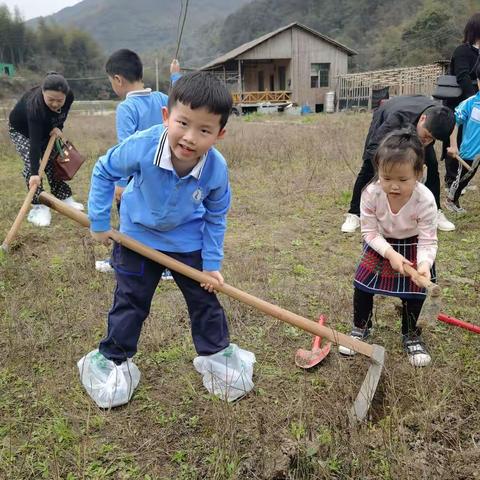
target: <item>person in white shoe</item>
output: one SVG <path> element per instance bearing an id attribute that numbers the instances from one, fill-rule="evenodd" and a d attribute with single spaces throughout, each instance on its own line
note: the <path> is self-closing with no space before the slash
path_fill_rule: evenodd
<path id="1" fill-rule="evenodd" d="M 427 168 L 426 186 L 434 195 L 438 211 L 438 230 L 451 231 L 455 229 L 454 224 L 448 221 L 441 210 L 440 201 L 440 179 L 437 160 L 433 144 L 435 140 L 447 140 L 454 128 L 455 122 L 453 114 L 451 110 L 428 97 L 420 95 L 414 96 L 401 96 L 393 98 L 387 101 L 374 112 L 371 124 L 366 138 L 363 155 L 363 163 L 355 182 L 349 210 L 340 231 L 346 233 L 353 233 L 360 225 L 360 200 L 362 191 L 374 176 L 373 158 L 380 143 L 387 134 L 397 129 L 409 127 L 415 128 L 425 150 L 425 164 Z"/>
<path id="2" fill-rule="evenodd" d="M 243 385 L 243 395 L 253 388 L 252 380 L 243 376 L 252 369 L 247 368 L 234 372 L 230 368 L 243 352 L 230 345 L 227 317 L 214 291 L 217 281 L 223 284 L 221 270 L 226 220 L 231 200 L 227 163 L 213 145 L 223 137 L 232 106 L 232 97 L 225 85 L 210 72 L 189 72 L 174 83 L 170 93 L 168 107 L 163 109 L 164 122 L 130 136 L 99 159 L 93 169 L 88 206 L 92 238 L 107 244 L 111 236 L 110 215 L 115 181 L 133 176 L 123 193 L 120 211 L 120 231 L 136 240 L 212 277 L 212 283 L 201 284 L 172 270 L 173 276 L 187 303 L 192 337 L 197 354 L 204 358 L 196 362 L 196 368 L 204 376 L 204 385 L 208 390 L 213 384 L 205 379 L 209 369 L 200 367 L 219 359 L 223 367 L 214 371 L 226 387 Z M 86 368 L 83 361 L 79 366 L 82 383 L 91 397 L 97 402 L 92 385 L 103 385 L 108 391 L 110 382 L 118 372 L 114 365 L 126 364 L 135 355 L 143 324 L 147 319 L 153 298 L 164 267 L 120 244 L 115 244 L 112 261 L 116 280 L 113 305 L 108 315 L 108 331 L 99 346 L 100 357 L 93 353 L 93 368 Z M 107 395 L 112 406 L 130 398 L 115 399 Z M 214 388 L 213 394 L 223 394 Z M 252 364 L 255 357 L 248 355 Z"/>
<path id="3" fill-rule="evenodd" d="M 425 297 L 425 291 L 404 273 L 404 264 L 412 265 L 425 278 L 435 281 L 435 260 L 437 249 L 437 209 L 433 194 L 419 181 L 423 176 L 424 152 L 421 142 L 413 129 L 402 129 L 390 133 L 381 143 L 374 158 L 377 175 L 376 179 L 364 189 L 361 197 L 360 216 L 362 234 L 364 243 L 362 256 L 355 274 L 354 285 L 352 338 L 366 339 L 372 327 L 373 298 L 375 294 L 399 297 L 402 301 L 402 334 L 403 344 L 411 364 L 417 367 L 429 365 L 431 358 L 421 337 L 421 329 L 416 325 Z M 353 355 L 354 351 L 344 347 L 339 347 L 340 354 Z"/>
<path id="4" fill-rule="evenodd" d="M 111 54 L 106 63 L 105 68 L 113 91 L 121 100 L 116 109 L 116 128 L 118 144 L 135 133 L 163 123 L 162 108 L 168 105 L 168 96 L 164 93 L 145 88 L 143 81 L 143 65 L 138 53 L 128 49 L 120 49 Z M 118 211 L 120 210 L 121 197 L 129 179 L 120 179 L 115 186 L 115 199 Z M 105 259 L 95 261 L 95 270 L 106 273 L 114 273 L 111 264 L 111 259 Z M 170 65 L 171 80 L 172 84 L 180 77 L 180 65 L 175 58 Z M 162 280 L 173 280 L 170 270 L 166 269 L 162 275 Z"/>
<path id="5" fill-rule="evenodd" d="M 463 101 L 456 107 L 455 112 L 456 126 L 450 138 L 450 146 L 446 150 L 452 157 L 459 156 L 470 166 L 470 171 L 459 163 L 457 174 L 451 185 L 445 204 L 445 208 L 455 213 L 461 214 L 466 212 L 460 205 L 459 200 L 463 190 L 467 187 L 470 181 L 474 176 L 480 164 L 480 92 L 475 95 Z M 459 150 L 457 140 L 459 127 L 463 127 L 463 133 Z M 476 67 L 477 84 L 480 91 L 480 62 Z"/>
<path id="6" fill-rule="evenodd" d="M 32 202 L 32 207 L 27 220 L 38 226 L 49 226 L 51 219 L 51 214 L 49 208 L 38 203 L 38 197 L 43 189 L 42 181 L 38 173 L 40 160 L 44 153 L 50 136 L 54 134 L 60 135 L 74 99 L 74 96 L 67 82 L 63 76 L 54 72 L 50 72 L 45 77 L 41 85 L 32 88 L 21 97 L 9 114 L 9 135 L 24 163 L 23 173 L 28 189 L 37 185 L 37 190 Z M 66 182 L 56 179 L 54 172 L 53 159 L 56 154 L 53 150 L 45 169 L 45 173 L 52 193 L 58 199 L 79 210 L 83 210 L 84 206 L 73 199 L 71 188 Z"/>

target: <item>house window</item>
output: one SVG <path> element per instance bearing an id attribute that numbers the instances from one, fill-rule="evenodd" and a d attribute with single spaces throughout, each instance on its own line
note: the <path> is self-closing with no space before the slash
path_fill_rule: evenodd
<path id="1" fill-rule="evenodd" d="M 311 63 L 311 88 L 315 88 L 328 87 L 329 85 L 329 81 L 330 63 Z"/>

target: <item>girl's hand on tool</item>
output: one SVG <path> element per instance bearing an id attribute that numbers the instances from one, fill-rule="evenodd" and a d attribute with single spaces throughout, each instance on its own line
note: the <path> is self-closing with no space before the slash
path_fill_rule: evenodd
<path id="1" fill-rule="evenodd" d="M 394 270 L 405 276 L 403 265 L 406 264 L 412 266 L 413 264 L 403 256 L 397 252 L 393 248 L 389 248 L 385 253 L 385 257 L 389 260 L 391 265 Z"/>
<path id="2" fill-rule="evenodd" d="M 418 265 L 417 270 L 418 272 L 421 276 L 430 281 L 431 280 L 430 267 L 428 263 L 426 262 L 422 262 Z M 412 278 L 412 279 L 417 286 L 421 287 L 423 286 L 416 283 L 414 278 Z"/>
<path id="3" fill-rule="evenodd" d="M 29 180 L 29 189 L 31 189 L 35 186 L 37 188 L 40 186 L 41 180 L 39 175 L 32 175 Z"/>
<path id="4" fill-rule="evenodd" d="M 224 281 L 223 277 L 219 271 L 203 271 L 203 273 L 207 274 L 217 281 L 220 285 L 223 285 Z M 215 288 L 214 290 L 215 285 L 208 283 L 200 283 L 201 287 L 211 293 L 214 292 L 216 293 Z"/>
<path id="5" fill-rule="evenodd" d="M 102 232 L 94 232 L 90 230 L 91 237 L 96 241 L 108 246 L 111 242 L 110 236 L 112 232 L 110 230 Z"/>
<path id="6" fill-rule="evenodd" d="M 63 134 L 62 135 L 62 131 L 57 127 L 56 127 L 52 129 L 49 135 L 52 136 L 52 135 L 56 135 L 56 136 L 61 138 Z"/>

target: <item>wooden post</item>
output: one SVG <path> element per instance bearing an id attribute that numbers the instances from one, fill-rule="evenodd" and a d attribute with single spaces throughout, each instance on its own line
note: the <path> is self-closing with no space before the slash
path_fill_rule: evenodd
<path id="1" fill-rule="evenodd" d="M 243 93 L 242 88 L 242 82 L 241 78 L 242 74 L 241 69 L 241 61 L 239 58 L 238 63 L 238 84 L 239 92 L 240 102 L 242 102 Z"/>

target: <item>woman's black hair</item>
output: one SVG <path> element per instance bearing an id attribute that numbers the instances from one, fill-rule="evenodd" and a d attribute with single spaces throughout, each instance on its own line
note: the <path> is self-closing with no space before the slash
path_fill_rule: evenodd
<path id="1" fill-rule="evenodd" d="M 70 88 L 66 79 L 60 74 L 56 72 L 48 72 L 44 78 L 41 85 L 33 87 L 27 94 L 26 100 L 27 110 L 30 116 L 34 118 L 42 119 L 44 115 L 44 105 L 43 92 L 48 90 L 61 92 L 68 96 Z"/>
<path id="2" fill-rule="evenodd" d="M 472 15 L 467 22 L 464 29 L 464 38 L 463 42 L 472 45 L 476 43 L 476 42 L 480 40 L 480 12 Z"/>
<path id="3" fill-rule="evenodd" d="M 380 170 L 388 172 L 395 163 L 407 163 L 411 165 L 416 174 L 422 173 L 424 164 L 424 149 L 415 129 L 409 128 L 405 128 L 393 131 L 386 136 L 380 144 L 374 158 L 374 163 L 377 175 Z"/>

